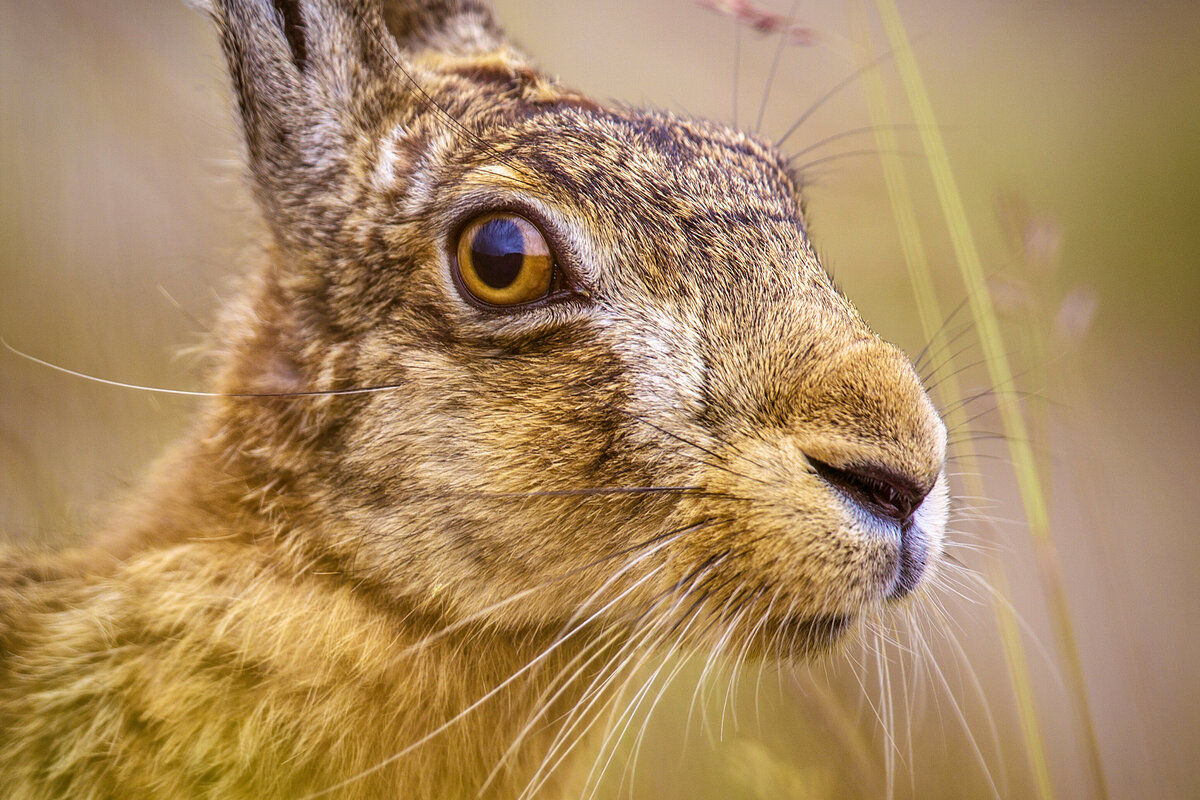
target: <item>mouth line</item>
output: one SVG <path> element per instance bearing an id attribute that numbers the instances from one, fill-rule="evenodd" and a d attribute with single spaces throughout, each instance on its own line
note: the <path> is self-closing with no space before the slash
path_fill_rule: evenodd
<path id="1" fill-rule="evenodd" d="M 881 465 L 868 463 L 855 465 L 849 469 L 835 466 L 806 453 L 806 458 L 816 473 L 828 486 L 851 502 L 877 518 L 902 525 L 911 520 L 924 501 L 932 487 L 922 487 L 905 475 Z"/>

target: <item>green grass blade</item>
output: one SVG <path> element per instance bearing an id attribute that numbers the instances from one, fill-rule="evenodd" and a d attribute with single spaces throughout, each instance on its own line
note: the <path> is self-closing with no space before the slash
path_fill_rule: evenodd
<path id="1" fill-rule="evenodd" d="M 1055 635 L 1068 675 L 1068 681 L 1089 764 L 1096 798 L 1107 798 L 1108 793 L 1082 667 L 1051 532 L 1046 501 L 1028 434 L 1026 422 L 1013 393 L 1014 381 L 984 275 L 982 264 L 927 92 L 894 0 L 876 1 L 923 144 L 964 283 L 994 390 L 1039 566 L 1039 573 L 1054 622 Z"/>
<path id="2" fill-rule="evenodd" d="M 947 352 L 943 318 L 908 181 L 899 155 L 900 149 L 881 78 L 875 70 L 864 72 L 863 82 L 887 188 L 901 242 L 901 249 L 913 288 L 921 324 L 931 353 Z M 993 600 L 993 607 L 1020 720 L 1026 753 L 1040 800 L 1053 800 L 1054 795 L 1026 657 L 1014 611 L 1005 603 Z M 953 363 L 946 363 L 946 374 L 939 386 L 943 407 L 950 407 L 945 420 L 951 431 L 965 426 L 966 408 L 956 401 L 964 395 Z M 969 439 L 955 447 L 963 468 L 966 494 L 976 496 L 985 496 L 973 445 Z M 862 4 L 860 0 L 852 5 L 859 30 L 859 62 L 870 64 L 875 58 Z M 986 565 L 988 582 L 1000 593 L 1006 581 L 1001 565 L 989 557 Z"/>

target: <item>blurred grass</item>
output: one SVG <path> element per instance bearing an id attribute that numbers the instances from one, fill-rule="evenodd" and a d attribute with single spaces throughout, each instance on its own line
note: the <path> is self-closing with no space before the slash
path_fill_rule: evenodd
<path id="1" fill-rule="evenodd" d="M 1113 797 L 1200 797 L 1200 688 L 1194 568 L 1200 557 L 1190 499 L 1200 493 L 1199 325 L 1200 85 L 1200 6 L 1182 2 L 1049 4 L 928 0 L 901 4 L 986 274 L 1022 277 L 994 211 L 997 195 L 1013 192 L 1063 230 L 1058 282 L 1090 288 L 1101 298 L 1093 328 L 1070 350 L 1033 346 L 1053 324 L 1053 287 L 1032 285 L 1036 310 L 1000 320 L 1034 450 L 1062 560 L 1060 571 L 1082 662 L 1083 686 L 1093 706 L 1100 750 Z M 202 19 L 170 0 L 0 1 L 0 328 L 16 344 L 64 365 L 122 380 L 191 389 L 195 372 L 172 354 L 202 329 L 253 231 L 236 168 L 237 147 L 213 36 Z M 929 643 L 946 685 L 916 658 L 889 649 L 896 715 L 895 790 L 900 798 L 988 798 L 990 772 L 1004 798 L 1045 793 L 1041 768 L 1027 766 L 1029 705 L 1035 705 L 1055 797 L 1092 797 L 1064 682 L 1046 652 L 1054 628 L 1023 523 L 1005 441 L 979 438 L 975 444 L 987 498 L 963 498 L 988 520 L 955 519 L 955 537 L 984 551 L 960 556 L 981 572 L 1002 560 L 1014 613 L 1030 646 L 1023 712 L 1011 700 L 1013 632 L 998 637 L 988 597 L 967 586 L 940 596 L 950 630 Z M 601 796 L 720 798 L 775 796 L 878 798 L 886 789 L 887 743 L 872 709 L 883 693 L 871 650 L 851 647 L 843 657 L 739 686 L 728 711 L 719 692 L 706 717 L 727 724 L 693 725 L 682 742 L 695 672 L 685 671 L 651 720 L 636 776 L 607 778 Z M 141 466 L 186 425 L 188 403 L 84 385 L 0 355 L 0 531 L 20 539 L 54 539 L 86 528 L 96 502 L 135 480 Z M 729 119 L 734 36 L 728 21 L 696 10 L 685 0 L 535 3 L 499 0 L 501 19 L 553 71 L 589 92 Z M 828 265 L 877 330 L 916 353 L 944 311 L 914 304 L 886 178 L 874 158 L 847 158 L 813 169 L 808 194 L 811 230 Z M 779 136 L 807 105 L 852 68 L 834 45 L 846 26 L 842 2 L 801 4 L 798 18 L 827 39 L 822 49 L 786 49 L 762 128 Z M 913 179 L 909 186 L 934 291 L 952 308 L 963 293 L 932 181 Z M 949 336 L 932 361 L 956 355 L 961 397 L 984 395 L 968 411 L 984 438 L 1003 423 L 988 409 L 989 376 Z M 871 122 L 854 89 L 839 94 L 803 125 L 793 149 Z M 775 43 L 745 34 L 742 43 L 743 120 L 755 117 Z M 884 94 L 898 101 L 905 93 L 893 67 L 879 70 Z M 919 151 L 920 137 L 899 130 L 897 149 Z M 863 148 L 851 138 L 813 156 Z M 985 756 L 981 766 L 959 713 Z M 905 156 L 912 177 L 925 161 Z M 766 4 L 784 14 L 791 2 Z"/>
<path id="2" fill-rule="evenodd" d="M 882 82 L 874 68 L 864 73 L 863 83 L 889 196 L 895 217 L 903 252 L 929 353 L 948 353 L 946 321 L 937 292 L 907 178 L 899 154 L 899 145 Z M 1055 796 L 1044 746 L 1026 654 L 1015 615 L 1008 601 L 1007 581 L 1001 564 L 994 558 L 988 558 L 985 567 L 987 581 L 1001 597 L 992 603 L 1020 718 L 1023 738 L 1038 797 L 1047 800 Z M 936 383 L 935 396 L 940 397 L 948 431 L 963 431 L 969 424 L 962 399 L 965 395 L 959 381 L 959 362 L 951 355 L 933 367 L 926 367 L 926 380 Z M 969 438 L 951 444 L 956 466 L 962 473 L 961 484 L 969 496 L 983 497 L 987 493 L 973 443 Z M 871 41 L 863 2 L 853 2 L 852 6 L 859 48 L 859 61 L 865 67 L 878 59 Z M 893 48 L 902 48 L 910 55 L 912 47 L 903 31 L 896 31 L 894 25 L 889 28 Z M 937 127 L 930 111 L 924 118 L 917 113 L 918 124 Z"/>

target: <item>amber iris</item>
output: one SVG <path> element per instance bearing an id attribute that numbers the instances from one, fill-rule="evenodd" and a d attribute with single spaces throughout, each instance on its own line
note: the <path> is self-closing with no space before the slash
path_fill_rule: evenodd
<path id="1" fill-rule="evenodd" d="M 457 269 L 463 288 L 475 299 L 488 305 L 511 306 L 532 302 L 548 295 L 553 282 L 554 261 L 547 242 L 536 226 L 525 218 L 511 213 L 492 213 L 478 217 L 467 224 L 460 234 L 457 247 Z"/>

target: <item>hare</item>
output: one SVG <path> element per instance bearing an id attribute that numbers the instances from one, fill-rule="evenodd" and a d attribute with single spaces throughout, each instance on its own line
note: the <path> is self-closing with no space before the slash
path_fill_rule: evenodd
<path id="1" fill-rule="evenodd" d="M 210 8 L 232 77 L 251 183 L 269 231 L 266 257 L 221 325 L 212 394 L 188 437 L 162 459 L 143 488 L 87 549 L 7 559 L 0 569 L 0 794 L 7 798 L 503 798 L 554 795 L 558 753 L 596 720 L 617 677 L 655 648 L 715 648 L 756 658 L 801 658 L 829 649 L 859 618 L 919 593 L 938 566 L 947 514 L 944 427 L 906 356 L 871 332 L 820 265 L 804 230 L 799 177 L 771 143 L 709 121 L 600 103 L 557 84 L 512 46 L 479 0 L 213 0 Z"/>

